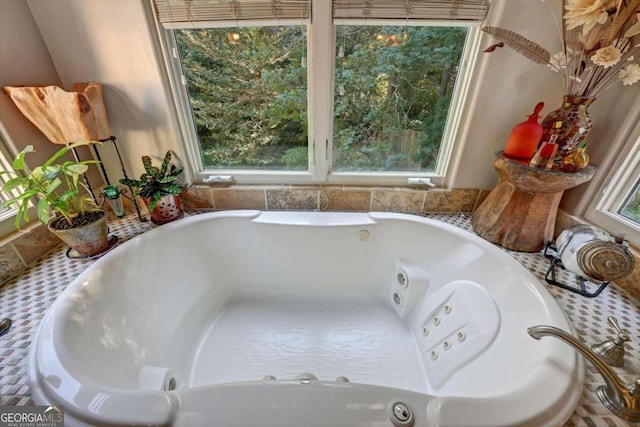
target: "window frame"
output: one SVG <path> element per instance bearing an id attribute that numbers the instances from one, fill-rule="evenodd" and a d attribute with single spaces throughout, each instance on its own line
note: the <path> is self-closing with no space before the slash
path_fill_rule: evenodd
<path id="1" fill-rule="evenodd" d="M 18 209 L 15 204 L 11 207 L 3 210 L 0 207 L 0 237 L 9 234 L 13 231 L 15 231 L 15 226 L 14 224 Z M 6 147 L 2 132 L 0 132 L 0 167 L 3 170 L 11 170 L 11 157 Z M 7 175 L 3 175 L 0 178 L 0 184 L 4 183 L 8 180 Z M 19 191 L 17 189 L 11 191 L 11 197 L 15 197 L 19 195 Z M 6 194 L 0 192 L 0 204 L 5 201 Z"/>
<path id="2" fill-rule="evenodd" d="M 461 140 L 470 117 L 464 115 L 465 107 L 471 100 L 469 96 L 475 66 L 480 50 L 481 33 L 480 22 L 425 21 L 412 22 L 404 19 L 377 20 L 351 19 L 334 20 L 332 16 L 332 2 L 325 0 L 311 0 L 311 19 L 286 19 L 267 21 L 210 22 L 200 25 L 196 28 L 296 25 L 307 25 L 307 108 L 309 132 L 308 171 L 232 169 L 206 169 L 203 165 L 199 144 L 192 115 L 188 93 L 173 29 L 193 27 L 162 26 L 153 13 L 149 13 L 155 22 L 175 109 L 187 158 L 188 175 L 194 183 L 232 182 L 237 184 L 305 184 L 382 185 L 407 185 L 409 178 L 427 178 L 439 186 L 451 181 L 451 176 L 460 157 L 454 157 L 457 148 L 463 144 Z M 436 167 L 434 171 L 393 171 L 335 172 L 331 170 L 332 154 L 334 85 L 336 33 L 336 25 L 463 26 L 468 28 L 468 34 L 463 49 Z"/>
<path id="3" fill-rule="evenodd" d="M 604 184 L 592 199 L 586 210 L 585 219 L 613 234 L 624 234 L 626 238 L 634 248 L 640 249 L 640 224 L 636 224 L 632 221 L 618 213 L 622 206 L 633 190 L 635 184 L 640 178 L 640 121 L 637 121 L 629 136 L 612 165 L 609 175 L 605 179 Z"/>

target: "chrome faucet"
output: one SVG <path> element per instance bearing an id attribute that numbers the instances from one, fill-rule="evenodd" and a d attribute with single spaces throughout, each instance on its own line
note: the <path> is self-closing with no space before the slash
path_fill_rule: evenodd
<path id="1" fill-rule="evenodd" d="M 640 378 L 637 378 L 633 383 L 629 384 L 624 383 L 610 367 L 605 363 L 586 346 L 580 342 L 574 337 L 562 330 L 553 326 L 541 325 L 528 328 L 527 331 L 532 337 L 539 340 L 544 336 L 551 336 L 557 338 L 571 346 L 591 362 L 597 369 L 606 382 L 597 388 L 597 394 L 604 406 L 616 415 L 625 420 L 632 422 L 640 422 Z"/>

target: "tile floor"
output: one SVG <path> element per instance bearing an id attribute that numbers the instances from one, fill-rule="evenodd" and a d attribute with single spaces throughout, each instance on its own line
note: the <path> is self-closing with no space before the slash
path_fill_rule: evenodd
<path id="1" fill-rule="evenodd" d="M 65 256 L 66 248 L 59 247 L 32 265 L 30 269 L 7 283 L 0 290 L 0 317 L 10 317 L 14 323 L 8 334 L 0 338 L 0 405 L 33 405 L 26 376 L 26 362 L 31 338 L 46 310 L 70 281 L 91 264 L 91 260 L 72 260 Z M 629 382 L 640 376 L 640 302 L 612 283 L 597 298 L 589 299 L 554 286 L 545 285 L 568 315 L 576 330 L 578 337 L 588 345 L 603 341 L 614 334 L 614 329 L 606 322 L 609 315 L 617 317 L 621 327 L 629 333 L 631 340 L 626 346 L 626 363 L 624 368 L 614 368 L 625 381 Z M 581 401 L 574 414 L 564 426 L 569 427 L 622 427 L 631 425 L 608 412 L 599 401 L 595 393 L 596 387 L 604 382 L 590 363 L 586 363 L 586 381 Z M 150 229 L 150 224 L 138 222 L 134 212 L 120 221 L 110 220 L 111 231 L 124 241 Z M 520 253 L 507 251 L 542 281 L 549 263 L 542 253 Z M 469 215 L 457 214 L 427 214 L 427 216 L 471 231 Z M 567 283 L 574 283 L 575 278 L 570 272 L 558 271 L 558 280 Z"/>

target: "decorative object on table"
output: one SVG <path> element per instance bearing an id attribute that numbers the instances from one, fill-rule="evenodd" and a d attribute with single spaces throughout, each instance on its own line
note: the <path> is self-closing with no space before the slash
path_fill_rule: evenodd
<path id="1" fill-rule="evenodd" d="M 474 231 L 482 238 L 512 250 L 527 252 L 537 252 L 544 248 L 546 243 L 553 238 L 558 205 L 565 190 L 575 187 L 592 179 L 597 169 L 590 165 L 577 173 L 569 174 L 530 167 L 505 158 L 499 150 L 494 156 L 494 167 L 498 174 L 498 181 L 488 196 L 473 213 L 471 223 Z"/>
<path id="2" fill-rule="evenodd" d="M 28 119 L 53 143 L 67 145 L 71 143 L 81 141 L 112 142 L 124 177 L 128 178 L 126 170 L 116 142 L 116 137 L 111 135 L 102 94 L 102 86 L 100 82 L 83 82 L 74 84 L 70 93 L 56 86 L 36 87 L 14 87 L 8 86 L 2 87 L 23 115 Z M 111 185 L 106 169 L 101 159 L 97 144 L 89 144 L 98 162 L 107 185 Z M 98 203 L 86 174 L 83 174 L 84 183 L 96 203 Z M 140 221 L 146 221 L 141 215 L 137 202 L 133 200 Z M 81 162 L 77 151 L 74 147 L 71 151 L 76 161 Z"/>
<path id="3" fill-rule="evenodd" d="M 588 224 L 578 224 L 564 230 L 556 239 L 555 247 L 549 242 L 545 249 L 545 255 L 551 262 L 544 279 L 550 284 L 578 293 L 586 297 L 597 297 L 611 281 L 628 276 L 633 270 L 635 266 L 635 259 L 629 251 L 627 242 L 621 237 L 613 237 L 606 231 Z M 558 282 L 555 277 L 555 268 L 557 264 L 576 275 L 580 286 L 579 288 Z M 586 287 L 587 281 L 597 284 L 598 288 L 594 292 L 590 292 Z"/>
<path id="4" fill-rule="evenodd" d="M 38 219 L 48 225 L 48 229 L 82 256 L 91 256 L 105 252 L 109 247 L 107 216 L 105 211 L 96 207 L 93 199 L 82 192 L 84 185 L 79 179 L 87 170 L 89 164 L 97 163 L 96 159 L 79 162 L 62 160 L 63 156 L 75 148 L 93 143 L 91 142 L 82 142 L 63 147 L 42 165 L 31 169 L 26 165 L 25 156 L 34 151 L 33 146 L 27 146 L 12 162 L 12 171 L 0 171 L 0 174 L 8 174 L 13 176 L 1 187 L 4 194 L 10 194 L 13 189 L 21 188 L 20 195 L 9 199 L 2 203 L 3 208 L 17 205 L 18 211 L 14 224 L 18 229 L 22 221 L 29 222 L 29 210 L 32 204 L 35 205 Z M 53 210 L 56 216 L 50 220 L 50 210 Z"/>
<path id="5" fill-rule="evenodd" d="M 558 137 L 559 144 L 559 148 L 557 156 L 561 159 L 584 141 L 592 127 L 592 121 L 588 113 L 588 107 L 596 98 L 569 95 L 565 95 L 562 106 L 546 115 L 541 124 L 543 131 L 542 139 L 547 139 L 553 136 Z"/>
<path id="6" fill-rule="evenodd" d="M 151 215 L 151 222 L 157 225 L 159 225 L 182 218 L 184 214 L 181 208 L 180 195 L 182 187 L 176 183 L 183 170 L 170 163 L 172 156 L 171 151 L 167 151 L 160 168 L 153 166 L 150 156 L 142 156 L 142 161 L 145 171 L 141 176 L 139 180 L 126 179 L 120 179 L 120 183 L 128 186 L 134 189 L 132 197 L 141 196 Z"/>
<path id="7" fill-rule="evenodd" d="M 98 82 L 87 82 L 83 83 L 74 83 L 71 93 L 57 86 L 33 87 L 16 87 L 6 86 L 2 88 L 8 94 L 19 110 L 54 144 L 66 145 L 70 142 L 83 141 L 96 141 L 108 139 L 110 134 L 106 111 L 102 95 L 102 85 Z"/>
<path id="8" fill-rule="evenodd" d="M 99 141 L 109 139 L 110 133 L 102 93 L 102 85 L 98 82 L 73 84 L 73 90 L 69 92 L 57 86 L 16 87 L 4 86 L 3 90 L 8 94 L 20 112 L 30 121 L 53 143 L 62 145 L 82 141 Z M 93 190 L 87 176 L 83 175 L 85 185 L 93 197 Z M 75 148 L 72 152 L 77 162 L 81 161 Z"/>
<path id="9" fill-rule="evenodd" d="M 580 145 L 576 147 L 564 157 L 562 159 L 560 167 L 560 171 L 567 173 L 574 173 L 586 167 L 589 163 L 589 156 L 586 152 L 586 147 L 588 143 L 588 140 L 584 140 Z"/>
<path id="10" fill-rule="evenodd" d="M 497 27 L 487 26 L 481 29 L 501 41 L 489 47 L 484 52 L 493 52 L 499 47 L 506 45 L 536 63 L 548 66 L 552 70 L 562 74 L 565 96 L 562 108 L 549 114 L 541 123 L 544 130 L 543 140 L 548 140 L 551 135 L 558 135 L 558 161 L 586 138 L 591 126 L 591 121 L 588 117 L 587 108 L 600 94 L 619 82 L 626 86 L 640 81 L 640 0 L 621 1 L 611 0 L 562 0 L 561 20 L 550 5 L 552 16 L 559 30 L 562 47 L 560 51 L 552 54 L 545 48 L 513 31 Z"/>
<path id="11" fill-rule="evenodd" d="M 509 137 L 503 153 L 504 156 L 509 158 L 528 162 L 532 158 L 536 151 L 543 132 L 542 127 L 538 122 L 540 112 L 544 106 L 544 102 L 539 102 L 534 109 L 533 114 L 529 115 L 527 120 L 514 126 Z"/>
<path id="12" fill-rule="evenodd" d="M 547 170 L 551 170 L 553 167 L 556 154 L 558 150 L 558 144 L 554 141 L 556 141 L 559 135 L 552 135 L 549 141 L 544 141 L 540 146 L 534 155 L 529 163 L 529 167 L 536 168 L 541 168 Z"/>
<path id="13" fill-rule="evenodd" d="M 610 315 L 607 319 L 609 323 L 613 326 L 616 332 L 616 336 L 613 338 L 600 343 L 592 345 L 591 350 L 606 363 L 611 366 L 620 367 L 624 367 L 624 362 L 625 350 L 624 343 L 630 341 L 630 337 L 629 334 L 621 329 L 616 318 Z"/>

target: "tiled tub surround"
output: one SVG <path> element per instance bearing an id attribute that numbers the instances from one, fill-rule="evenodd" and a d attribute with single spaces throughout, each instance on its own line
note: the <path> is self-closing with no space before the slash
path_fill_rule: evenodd
<path id="1" fill-rule="evenodd" d="M 327 185 L 301 186 L 278 186 L 235 185 L 226 187 L 193 186 L 186 188 L 182 195 L 183 204 L 188 210 L 209 209 L 226 210 L 233 209 L 347 211 L 376 211 L 420 214 L 473 212 L 487 196 L 491 190 L 475 189 L 456 189 L 446 190 L 424 186 L 406 187 L 367 187 Z M 640 301 L 640 258 L 636 255 L 636 269 L 631 275 L 619 280 L 617 284 Z M 582 221 L 559 210 L 555 230 L 556 236 L 565 229 Z"/>
<path id="2" fill-rule="evenodd" d="M 340 186 L 332 185 L 294 186 L 288 185 L 266 186 L 249 185 L 241 186 L 233 185 L 224 187 L 212 186 L 189 186 L 182 194 L 182 201 L 185 208 L 193 210 L 266 209 L 289 210 L 348 211 L 382 211 L 420 214 L 433 213 L 458 213 L 474 211 L 489 193 L 489 190 L 475 189 L 458 189 L 446 190 L 421 186 L 399 187 Z M 0 240 L 0 286 L 26 269 L 32 263 L 61 243 L 53 234 L 49 233 L 45 225 L 37 224 L 26 228 Z M 633 274 L 618 281 L 619 285 L 640 301 L 640 258 L 636 257 L 636 269 Z M 563 230 L 580 221 L 559 209 L 556 224 L 556 236 Z"/>
<path id="3" fill-rule="evenodd" d="M 225 187 L 193 186 L 185 188 L 182 194 L 182 204 L 187 209 L 197 210 L 264 209 L 279 210 L 383 211 L 412 213 L 441 212 L 471 212 L 487 195 L 489 191 L 474 189 L 458 189 L 448 190 L 432 189 L 422 186 L 410 187 L 365 187 L 316 185 L 312 186 L 291 186 L 287 185 L 265 186 L 234 186 Z M 0 240 L 0 286 L 26 269 L 30 264 L 54 248 L 60 245 L 60 241 L 41 224 L 34 224 Z M 142 201 L 138 204 L 144 209 Z"/>
<path id="4" fill-rule="evenodd" d="M 61 241 L 52 233 L 47 228 L 45 224 L 35 223 L 15 232 L 3 239 L 0 239 L 0 286 L 10 279 L 26 269 L 34 262 L 53 249 L 61 245 Z"/>
<path id="5" fill-rule="evenodd" d="M 197 209 L 215 209 L 222 210 L 231 209 L 288 210 L 353 211 L 383 211 L 413 213 L 438 212 L 471 212 L 487 195 L 488 191 L 476 189 L 455 189 L 449 190 L 433 189 L 424 186 L 414 187 L 367 187 L 324 185 L 300 186 L 238 186 L 224 187 L 193 186 L 185 189 L 182 196 L 186 208 Z"/>
<path id="6" fill-rule="evenodd" d="M 93 262 L 88 260 L 73 260 L 65 257 L 65 248 L 60 247 L 34 263 L 28 271 L 10 281 L 0 289 L 0 317 L 13 318 L 13 325 L 8 334 L 0 338 L 0 405 L 25 405 L 32 404 L 26 377 L 26 361 L 32 336 L 47 309 L 69 282 Z M 546 286 L 567 314 L 575 328 L 578 338 L 589 345 L 603 341 L 614 335 L 614 331 L 606 320 L 609 315 L 617 317 L 622 328 L 628 331 L 631 341 L 626 346 L 625 368 L 615 368 L 624 381 L 629 382 L 640 375 L 640 302 L 613 283 L 596 299 L 588 299 L 553 286 Z M 578 407 L 566 426 L 629 426 L 632 425 L 609 413 L 596 397 L 595 390 L 603 381 L 593 366 L 586 361 L 586 380 L 582 398 Z M 123 219 L 111 221 L 111 231 L 124 241 L 150 229 L 149 223 L 139 223 L 133 212 Z M 548 265 L 542 253 L 519 253 L 507 251 L 517 260 L 530 270 L 542 281 Z M 466 214 L 427 214 L 428 217 L 446 222 L 470 231 L 470 216 Z M 570 283 L 575 282 L 572 273 L 558 271 L 559 280 Z"/>
<path id="7" fill-rule="evenodd" d="M 454 189 L 450 190 L 434 189 L 423 186 L 405 187 L 331 186 L 320 185 L 306 186 L 261 186 L 251 185 L 241 186 L 233 185 L 224 187 L 212 186 L 193 186 L 186 188 L 182 195 L 183 204 L 186 209 L 203 210 L 255 209 L 341 211 L 382 211 L 420 214 L 433 213 L 453 213 L 472 212 L 489 195 L 489 190 L 477 189 Z M 62 243 L 46 229 L 44 224 L 33 225 L 0 240 L 0 286 L 28 268 L 30 264 Z M 636 256 L 636 270 L 629 276 L 620 280 L 616 283 L 640 301 L 640 258 Z M 580 221 L 559 209 L 556 225 L 556 235 L 566 228 Z"/>

